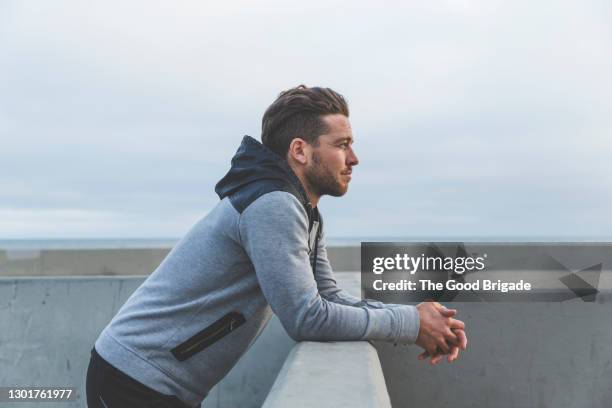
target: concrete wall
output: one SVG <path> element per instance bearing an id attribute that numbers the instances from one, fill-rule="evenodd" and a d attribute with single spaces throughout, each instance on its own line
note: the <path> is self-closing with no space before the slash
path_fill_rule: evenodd
<path id="1" fill-rule="evenodd" d="M 569 303 L 454 303 L 447 304 L 458 309 L 460 318 L 466 322 L 469 339 L 468 349 L 456 362 L 449 364 L 445 362 L 433 367 L 417 360 L 418 347 L 394 346 L 388 343 L 374 342 L 378 351 L 393 407 L 437 407 L 460 408 L 475 407 L 608 408 L 612 406 L 612 309 L 609 304 L 595 304 L 578 301 Z"/>
<path id="2" fill-rule="evenodd" d="M 85 377 L 91 349 L 99 333 L 115 314 L 119 308 L 142 281 L 144 277 L 90 277 L 40 278 L 0 278 L 0 386 L 49 386 L 76 387 L 80 398 L 74 403 L 36 403 L 36 407 L 85 407 Z M 259 407 L 263 402 L 290 350 L 295 342 L 288 337 L 277 319 L 273 318 L 253 347 L 239 362 L 225 379 L 213 389 L 203 404 L 206 408 L 225 407 Z M 27 403 L 0 403 L 2 407 L 25 408 Z"/>
<path id="3" fill-rule="evenodd" d="M 294 346 L 262 408 L 283 408 L 287 407 L 298 408 L 390 408 L 391 406 L 382 370 L 376 350 L 366 340 L 357 342 L 302 342 Z"/>
<path id="4" fill-rule="evenodd" d="M 76 387 L 80 397 L 75 403 L 62 403 L 62 406 L 85 407 L 85 377 L 91 349 L 100 332 L 145 277 L 125 276 L 121 277 L 36 277 L 0 278 L 0 386 L 53 386 Z M 213 389 L 202 405 L 206 408 L 244 407 L 252 408 L 261 406 L 285 360 L 295 342 L 288 336 L 278 320 L 274 317 L 248 353 L 241 359 L 224 380 Z M 355 295 L 360 291 L 359 274 L 338 273 L 337 277 L 340 285 Z M 0 406 L 23 408 L 28 404 L 20 403 L 0 403 Z M 36 407 L 59 407 L 53 403 L 36 403 Z"/>
<path id="5" fill-rule="evenodd" d="M 76 275 L 80 276 L 101 275 L 134 275 L 141 276 L 150 274 L 161 262 L 171 249 L 168 248 L 154 248 L 150 249 L 86 249 L 64 250 L 6 250 L 0 251 L 0 276 L 71 276 Z"/>
<path id="6" fill-rule="evenodd" d="M 169 252 L 171 248 L 123 249 L 90 249 L 58 250 L 0 250 L 0 276 L 70 276 L 77 275 L 81 276 L 100 275 L 148 275 L 157 267 Z M 337 271 L 351 271 L 360 270 L 360 247 L 330 247 L 328 251 L 330 261 Z"/>

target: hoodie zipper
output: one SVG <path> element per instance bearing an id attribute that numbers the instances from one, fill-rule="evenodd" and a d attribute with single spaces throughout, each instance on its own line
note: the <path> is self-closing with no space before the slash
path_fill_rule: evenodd
<path id="1" fill-rule="evenodd" d="M 203 350 L 222 338 L 231 332 L 235 330 L 245 322 L 245 318 L 241 313 L 235 312 L 230 312 L 201 331 L 197 333 L 171 350 L 171 352 L 178 361 L 183 361 Z"/>
<path id="2" fill-rule="evenodd" d="M 306 207 L 309 220 L 308 237 L 309 252 L 312 251 L 314 252 L 313 260 L 311 263 L 312 270 L 316 280 L 316 270 L 317 260 L 318 244 L 320 236 L 321 224 L 320 216 L 318 220 L 318 224 L 315 238 L 314 243 L 314 248 L 310 248 L 310 234 L 313 227 L 315 221 L 314 218 L 314 210 L 310 202 L 306 202 Z"/>

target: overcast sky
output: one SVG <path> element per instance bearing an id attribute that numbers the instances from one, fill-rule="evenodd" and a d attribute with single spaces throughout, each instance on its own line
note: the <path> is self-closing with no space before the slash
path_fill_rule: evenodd
<path id="1" fill-rule="evenodd" d="M 349 100 L 356 152 L 360 159 L 347 196 L 321 200 L 328 237 L 411 236 L 612 236 L 612 9 L 609 1 L 527 1 L 355 2 L 242 2 L 51 1 L 0 1 L 0 238 L 180 237 L 218 202 L 213 185 L 228 171 L 230 159 L 245 133 L 260 139 L 260 116 L 281 90 L 300 84 L 330 86 Z"/>

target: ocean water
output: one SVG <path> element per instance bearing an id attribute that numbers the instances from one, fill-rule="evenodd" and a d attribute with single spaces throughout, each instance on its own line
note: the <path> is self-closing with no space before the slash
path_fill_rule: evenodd
<path id="1" fill-rule="evenodd" d="M 0 239 L 0 250 L 27 250 L 58 249 L 106 249 L 129 248 L 171 248 L 178 242 L 180 238 L 101 238 L 97 239 L 87 238 L 79 239 L 74 238 L 70 239 Z M 327 246 L 359 246 L 361 242 L 612 242 L 612 236 L 555 236 L 467 236 L 463 237 L 455 236 L 369 236 L 362 237 L 327 237 Z"/>

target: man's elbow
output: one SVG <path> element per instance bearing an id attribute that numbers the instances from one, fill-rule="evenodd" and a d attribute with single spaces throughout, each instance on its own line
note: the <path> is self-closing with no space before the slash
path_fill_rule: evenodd
<path id="1" fill-rule="evenodd" d="M 325 336 L 318 332 L 312 330 L 308 330 L 294 329 L 288 330 L 286 329 L 287 334 L 296 342 L 307 341 L 325 341 Z"/>
<path id="2" fill-rule="evenodd" d="M 322 340 L 324 337 L 324 327 L 321 323 L 327 318 L 320 313 L 325 311 L 320 308 L 311 308 L 295 319 L 281 321 L 288 335 L 296 342 L 305 341 L 313 341 Z"/>
<path id="3" fill-rule="evenodd" d="M 284 322 L 283 326 L 288 335 L 296 342 L 312 340 L 312 336 L 310 335 L 313 331 L 306 327 L 305 326 L 303 320 L 294 321 L 285 323 Z"/>
<path id="4" fill-rule="evenodd" d="M 289 329 L 285 328 L 286 331 L 290 338 L 296 342 L 307 341 L 307 339 L 302 334 L 299 330 L 295 329 Z"/>

